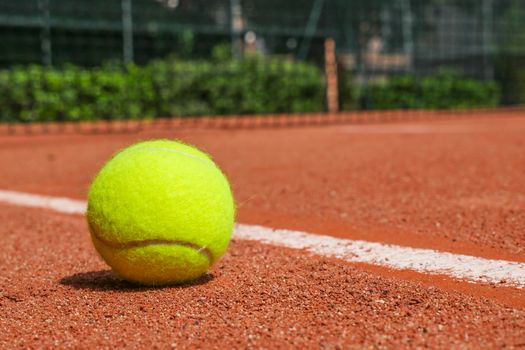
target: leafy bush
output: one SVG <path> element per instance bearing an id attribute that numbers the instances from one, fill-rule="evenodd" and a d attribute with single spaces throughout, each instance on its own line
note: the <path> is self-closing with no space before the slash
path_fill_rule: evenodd
<path id="1" fill-rule="evenodd" d="M 14 122 L 49 121 L 73 121 L 106 119 L 141 118 L 249 113 L 313 112 L 322 111 L 324 107 L 324 80 L 322 72 L 314 65 L 301 62 L 294 62 L 279 58 L 267 59 L 249 57 L 243 60 L 187 61 L 172 58 L 155 61 L 145 66 L 130 65 L 122 66 L 109 64 L 90 70 L 72 66 L 56 69 L 37 66 L 21 67 L 0 71 L 0 121 Z"/>
<path id="2" fill-rule="evenodd" d="M 340 109 L 343 111 L 347 111 L 358 110 L 359 108 L 360 97 L 362 93 L 361 88 L 354 83 L 352 74 L 348 71 L 342 70 L 344 69 L 339 69 L 338 74 L 338 85 L 339 91 Z"/>
<path id="3" fill-rule="evenodd" d="M 264 113 L 315 112 L 324 110 L 325 84 L 323 74 L 317 66 L 308 63 L 291 61 L 281 58 L 264 59 L 257 56 L 250 56 L 242 60 L 233 60 L 226 56 L 227 50 L 218 51 L 212 60 L 190 61 L 173 58 L 154 61 L 145 66 L 109 64 L 93 69 L 88 69 L 71 66 L 55 69 L 35 65 L 0 71 L 0 122 L 65 121 L 72 121 L 153 118 L 158 117 Z M 450 73 L 443 73 L 424 78 L 409 76 L 394 77 L 383 84 L 372 85 L 364 91 L 353 83 L 350 74 L 340 74 L 341 107 L 345 110 L 359 109 L 359 98 L 367 98 L 367 108 L 378 109 L 440 109 L 496 106 L 500 100 L 500 88 L 495 82 L 481 82 Z"/>
<path id="4" fill-rule="evenodd" d="M 372 85 L 366 92 L 371 109 L 439 109 L 485 107 L 493 107 L 499 105 L 500 95 L 500 87 L 494 82 L 484 82 L 466 78 L 453 73 L 442 73 L 424 78 L 419 78 L 411 76 L 402 76 L 393 78 L 382 84 Z"/>
<path id="5" fill-rule="evenodd" d="M 501 103 L 504 105 L 514 105 L 519 104 L 521 105 L 525 104 L 525 56 L 521 55 L 515 55 L 511 57 L 498 57 L 494 59 L 495 67 L 495 78 L 499 83 L 501 87 L 502 98 Z"/>

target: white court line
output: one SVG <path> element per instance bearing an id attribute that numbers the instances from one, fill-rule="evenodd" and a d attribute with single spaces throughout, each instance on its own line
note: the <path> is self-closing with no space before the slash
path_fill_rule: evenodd
<path id="1" fill-rule="evenodd" d="M 497 283 L 503 286 L 509 286 L 521 289 L 525 288 L 525 263 L 488 259 L 427 249 L 414 248 L 356 240 L 343 239 L 322 235 L 290 230 L 274 229 L 253 225 L 235 224 L 234 238 L 246 240 L 251 240 L 282 247 L 305 250 L 312 253 L 329 257 L 335 257 L 350 262 L 366 263 L 401 270 L 407 269 L 422 273 L 446 275 L 455 278 L 478 283 Z M 87 202 L 58 197 L 51 197 L 19 192 L 0 190 L 0 202 L 10 203 L 27 207 L 36 207 L 49 209 L 59 212 L 71 214 L 84 214 Z"/>

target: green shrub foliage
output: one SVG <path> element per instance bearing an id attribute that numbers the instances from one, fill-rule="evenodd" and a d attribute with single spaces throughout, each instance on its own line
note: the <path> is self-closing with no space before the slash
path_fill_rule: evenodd
<path id="1" fill-rule="evenodd" d="M 95 69 L 87 69 L 71 66 L 56 69 L 39 66 L 26 66 L 0 71 L 0 120 L 6 122 L 61 121 L 76 121 L 149 118 L 159 117 L 267 113 L 306 112 L 318 112 L 324 110 L 324 80 L 322 71 L 315 65 L 302 62 L 295 62 L 282 58 L 263 59 L 259 57 L 248 57 L 242 60 L 187 61 L 176 59 L 158 60 L 144 66 L 131 65 L 125 66 L 108 64 Z"/>
<path id="2" fill-rule="evenodd" d="M 466 78 L 454 73 L 440 73 L 435 75 L 423 78 L 419 78 L 412 76 L 402 76 L 393 78 L 382 84 L 372 85 L 367 92 L 369 97 L 370 107 L 374 109 L 440 109 L 484 107 L 493 107 L 499 105 L 500 95 L 499 85 L 491 81 L 479 81 Z"/>
<path id="3" fill-rule="evenodd" d="M 0 71 L 0 122 L 17 122 L 80 121 L 212 115 L 319 112 L 325 110 L 325 82 L 323 73 L 315 64 L 293 61 L 283 58 L 265 58 L 250 56 L 240 60 L 215 58 L 211 60 L 191 61 L 172 58 L 154 61 L 144 66 L 132 65 L 107 64 L 94 69 L 67 66 L 60 68 L 48 68 L 40 66 L 22 66 Z M 366 96 L 366 108 L 379 109 L 433 109 L 491 107 L 498 105 L 500 98 L 500 88 L 495 82 L 481 82 L 450 73 L 442 73 L 424 78 L 405 76 L 394 77 L 382 84 L 371 85 L 367 88 L 355 86 L 348 75 L 342 80 L 341 106 L 347 110 L 359 108 L 358 100 Z"/>

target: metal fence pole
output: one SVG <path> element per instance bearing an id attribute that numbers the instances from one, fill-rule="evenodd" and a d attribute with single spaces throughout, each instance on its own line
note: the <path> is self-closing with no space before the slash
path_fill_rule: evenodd
<path id="1" fill-rule="evenodd" d="M 123 59 L 125 64 L 133 63 L 134 59 L 133 34 L 132 1 L 133 0 L 121 0 L 122 14 L 123 45 Z"/>
<path id="2" fill-rule="evenodd" d="M 482 34 L 483 68 L 483 74 L 485 79 L 489 80 L 493 79 L 494 75 L 493 66 L 492 66 L 490 57 L 492 54 L 492 42 L 493 20 L 493 4 L 492 0 L 483 0 L 482 5 Z"/>
<path id="3" fill-rule="evenodd" d="M 298 54 L 298 58 L 304 60 L 306 59 L 310 48 L 312 38 L 316 31 L 318 23 L 322 10 L 325 0 L 315 0 L 311 10 L 309 19 L 306 26 L 303 39 L 300 46 Z"/>
<path id="4" fill-rule="evenodd" d="M 414 53 L 413 30 L 413 18 L 411 5 L 409 0 L 401 0 L 402 18 L 403 44 L 403 49 L 408 58 L 407 69 L 409 72 L 413 70 Z"/>
<path id="5" fill-rule="evenodd" d="M 240 36 L 244 28 L 243 21 L 242 12 L 242 8 L 240 0 L 230 0 L 230 5 L 231 37 L 231 41 L 232 57 L 236 58 L 240 58 L 242 55 L 242 42 Z"/>
<path id="6" fill-rule="evenodd" d="M 40 38 L 42 54 L 42 64 L 48 66 L 52 66 L 52 53 L 51 32 L 49 0 L 38 0 L 38 5 L 41 12 L 42 20 L 42 25 Z"/>

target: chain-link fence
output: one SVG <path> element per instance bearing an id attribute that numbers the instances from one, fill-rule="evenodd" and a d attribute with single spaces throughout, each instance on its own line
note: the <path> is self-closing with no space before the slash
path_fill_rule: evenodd
<path id="1" fill-rule="evenodd" d="M 525 99 L 525 0 L 167 0 L 0 0 L 0 122 L 79 121 L 210 115 L 302 113 L 342 110 L 454 109 L 521 105 Z M 335 41 L 335 70 L 328 67 L 326 43 L 330 37 Z M 337 94 L 329 93 L 335 82 Z"/>

